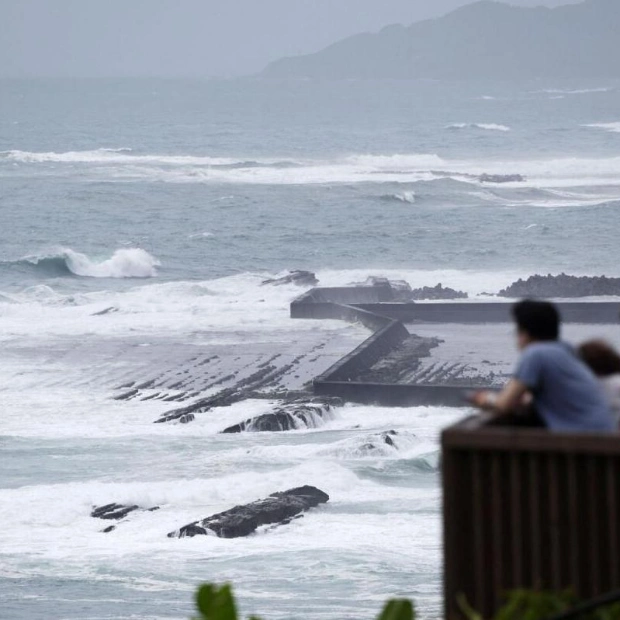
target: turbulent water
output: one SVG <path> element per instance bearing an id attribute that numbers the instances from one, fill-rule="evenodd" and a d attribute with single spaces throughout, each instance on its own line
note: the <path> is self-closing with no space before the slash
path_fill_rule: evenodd
<path id="1" fill-rule="evenodd" d="M 348 284 L 376 274 L 406 279 L 414 286 L 442 284 L 477 294 L 497 291 L 518 277 L 543 272 L 620 276 L 617 224 L 620 213 L 620 84 L 608 82 L 515 84 L 418 82 L 116 81 L 2 81 L 0 82 L 0 404 L 0 605 L 7 620 L 189 618 L 193 587 L 206 580 L 235 582 L 243 610 L 274 618 L 371 618 L 388 595 L 415 597 L 423 617 L 439 617 L 441 580 L 437 434 L 464 411 L 426 408 L 392 409 L 347 405 L 317 428 L 279 433 L 220 435 L 222 428 L 269 409 L 268 401 L 248 401 L 202 414 L 189 426 L 152 424 L 171 404 L 160 400 L 120 401 L 111 398 L 125 378 L 138 379 L 173 370 L 194 351 L 231 351 L 231 366 L 249 349 L 278 352 L 312 341 L 342 342 L 343 352 L 366 337 L 362 327 L 288 319 L 288 304 L 303 288 L 261 286 L 261 281 L 292 268 L 313 270 L 324 285 Z M 168 539 L 165 533 L 210 514 L 300 484 L 313 484 L 329 493 L 332 501 L 292 524 L 245 539 Z M 162 507 L 128 520 L 108 535 L 90 514 L 93 506 L 111 502 Z M 368 452 L 368 438 L 388 429 L 400 431 L 399 444 Z M 479 180 L 482 175 L 520 175 L 524 180 L 499 183 Z"/>

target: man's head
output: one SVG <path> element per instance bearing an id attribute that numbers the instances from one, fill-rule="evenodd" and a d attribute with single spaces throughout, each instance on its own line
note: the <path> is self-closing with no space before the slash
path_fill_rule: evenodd
<path id="1" fill-rule="evenodd" d="M 532 342 L 539 341 L 552 341 L 557 340 L 559 336 L 560 320 L 559 314 L 555 306 L 548 302 L 529 300 L 524 300 L 515 304 L 512 309 L 512 313 L 517 326 L 518 334 L 518 342 L 519 348 L 523 348 Z"/>

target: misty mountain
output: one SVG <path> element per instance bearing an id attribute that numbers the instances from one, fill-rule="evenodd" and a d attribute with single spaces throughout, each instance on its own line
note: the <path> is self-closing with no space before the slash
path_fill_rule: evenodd
<path id="1" fill-rule="evenodd" d="M 458 9 L 440 18 L 417 22 L 408 27 L 400 25 L 389 26 L 376 33 L 365 33 L 346 38 L 314 54 L 285 58 L 272 63 L 262 72 L 265 77 L 290 78 L 429 78 L 433 79 L 478 78 L 510 79 L 525 78 L 582 78 L 620 77 L 620 0 L 587 0 L 583 3 L 550 8 L 545 7 L 523 8 L 488 0 L 482 0 Z"/>

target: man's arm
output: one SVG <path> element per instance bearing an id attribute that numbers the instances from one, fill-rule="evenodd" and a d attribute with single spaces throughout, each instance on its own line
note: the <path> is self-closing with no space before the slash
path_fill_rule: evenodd
<path id="1" fill-rule="evenodd" d="M 528 387 L 518 379 L 512 378 L 500 392 L 495 392 L 487 390 L 478 391 L 471 396 L 470 402 L 475 406 L 486 411 L 498 414 L 504 414 L 516 411 L 522 403 L 524 397 L 528 392 Z"/>

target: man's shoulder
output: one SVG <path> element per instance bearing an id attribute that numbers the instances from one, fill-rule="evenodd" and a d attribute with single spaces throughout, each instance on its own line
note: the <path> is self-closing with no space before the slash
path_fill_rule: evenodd
<path id="1" fill-rule="evenodd" d="M 523 351 L 523 355 L 532 356 L 552 356 L 550 357 L 558 356 L 573 355 L 573 351 L 569 344 L 557 340 L 552 341 L 540 341 L 529 344 Z"/>

